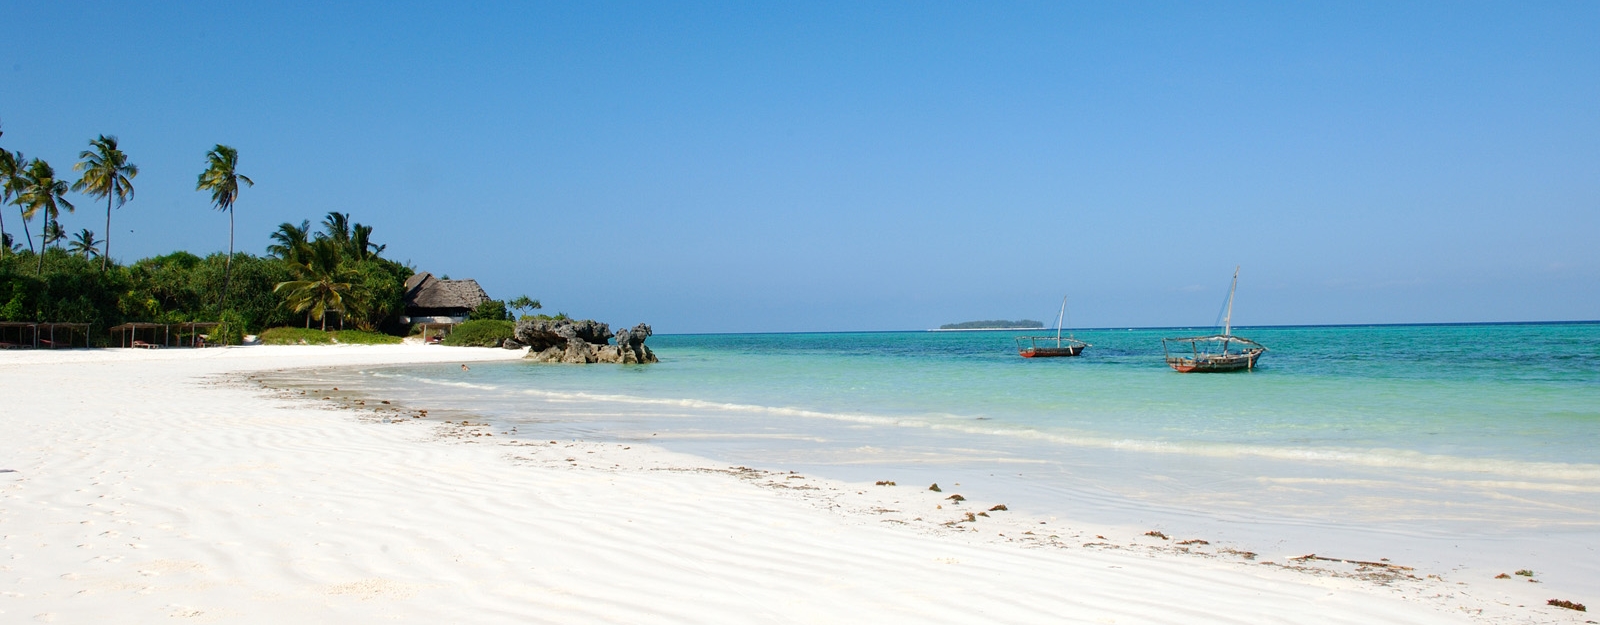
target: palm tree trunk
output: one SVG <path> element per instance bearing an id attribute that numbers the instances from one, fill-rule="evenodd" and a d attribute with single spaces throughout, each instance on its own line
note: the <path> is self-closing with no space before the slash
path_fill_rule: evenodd
<path id="1" fill-rule="evenodd" d="M 105 237 L 103 241 L 103 248 L 101 268 L 103 273 L 107 268 L 109 253 L 109 236 L 111 224 L 112 198 L 116 193 L 108 193 L 108 202 L 106 220 Z"/>
<path id="2" fill-rule="evenodd" d="M 43 259 L 48 248 L 49 240 L 48 241 L 49 225 L 51 222 L 49 213 L 47 211 L 44 218 L 44 227 L 42 231 L 42 237 L 40 249 L 37 259 L 36 275 L 42 275 L 42 267 Z"/>
<path id="3" fill-rule="evenodd" d="M 28 226 L 27 221 L 26 214 L 21 205 L 19 203 L 19 215 L 21 215 L 22 223 L 27 240 L 30 252 L 34 251 L 33 243 L 31 237 L 31 231 Z"/>
<path id="4" fill-rule="evenodd" d="M 231 263 L 234 246 L 234 212 L 230 206 L 228 211 L 230 222 L 230 231 L 228 255 L 225 264 L 225 277 L 221 297 L 219 304 L 219 315 L 225 308 L 226 297 L 231 276 Z"/>

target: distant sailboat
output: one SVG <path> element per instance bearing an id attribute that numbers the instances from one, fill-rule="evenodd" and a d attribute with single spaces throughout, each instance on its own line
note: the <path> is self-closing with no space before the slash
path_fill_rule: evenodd
<path id="1" fill-rule="evenodd" d="M 1167 364 L 1180 373 L 1198 372 L 1228 372 L 1253 369 L 1258 359 L 1267 349 L 1259 343 L 1231 335 L 1231 316 L 1239 269 L 1237 265 L 1227 303 L 1223 334 L 1182 338 L 1163 338 L 1162 342 Z M 1190 349 L 1190 355 L 1181 354 L 1185 343 Z M 1174 345 L 1179 349 L 1176 355 L 1172 351 Z M 1230 352 L 1235 345 L 1238 349 Z"/>
<path id="2" fill-rule="evenodd" d="M 1020 355 L 1024 358 L 1053 357 L 1074 357 L 1080 355 L 1083 349 L 1092 345 L 1085 342 L 1077 340 L 1069 335 L 1066 339 L 1062 337 L 1062 324 L 1067 303 L 1067 299 L 1064 295 L 1058 319 L 1055 337 L 1043 336 L 1028 336 L 1016 337 L 1015 341 Z"/>

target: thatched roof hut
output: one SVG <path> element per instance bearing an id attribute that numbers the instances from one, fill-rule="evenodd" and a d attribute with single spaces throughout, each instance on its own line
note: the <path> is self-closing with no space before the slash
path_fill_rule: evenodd
<path id="1" fill-rule="evenodd" d="M 447 280 L 434 277 L 431 273 L 420 272 L 407 279 L 405 286 L 405 316 L 400 320 L 404 323 L 458 323 L 464 321 L 476 306 L 490 300 L 489 296 L 475 280 Z"/>

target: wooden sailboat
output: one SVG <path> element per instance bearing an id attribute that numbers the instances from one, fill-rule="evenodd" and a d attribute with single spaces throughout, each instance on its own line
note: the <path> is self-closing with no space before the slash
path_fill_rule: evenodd
<path id="1" fill-rule="evenodd" d="M 1054 337 L 1044 336 L 1028 336 L 1016 337 L 1015 341 L 1020 355 L 1024 358 L 1055 357 L 1074 357 L 1080 355 L 1083 349 L 1092 345 L 1071 337 L 1062 338 L 1062 326 L 1067 300 L 1064 296 L 1058 318 L 1057 331 Z"/>
<path id="2" fill-rule="evenodd" d="M 1228 300 L 1223 333 L 1219 335 L 1179 338 L 1163 338 L 1163 348 L 1167 364 L 1180 373 L 1198 372 L 1229 372 L 1254 369 L 1261 354 L 1267 351 L 1266 347 L 1251 340 L 1231 335 L 1231 314 L 1239 269 L 1236 265 Z M 1188 348 L 1189 354 L 1183 354 L 1184 346 Z"/>

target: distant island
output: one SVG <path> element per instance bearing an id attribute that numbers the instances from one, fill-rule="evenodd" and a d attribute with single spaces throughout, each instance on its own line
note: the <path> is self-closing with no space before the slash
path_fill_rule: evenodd
<path id="1" fill-rule="evenodd" d="M 1046 327 L 1039 321 L 1023 319 L 1014 321 L 1000 320 L 989 320 L 971 321 L 940 325 L 939 330 L 964 330 L 987 329 L 1037 329 Z"/>

